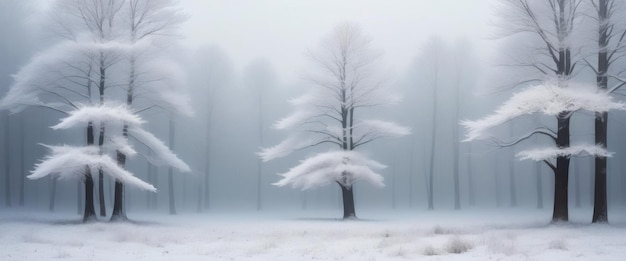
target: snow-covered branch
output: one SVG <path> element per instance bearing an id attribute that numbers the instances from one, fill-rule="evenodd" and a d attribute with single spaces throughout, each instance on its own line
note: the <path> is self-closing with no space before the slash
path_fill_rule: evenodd
<path id="1" fill-rule="evenodd" d="M 546 83 L 531 87 L 515 94 L 501 106 L 492 114 L 481 119 L 474 121 L 465 120 L 460 123 L 467 129 L 466 139 L 463 141 L 470 141 L 488 136 L 487 132 L 492 128 L 500 125 L 510 120 L 526 114 L 540 113 L 555 116 L 563 112 L 571 112 L 580 110 L 584 110 L 594 112 L 603 112 L 615 109 L 620 110 L 626 109 L 626 105 L 622 102 L 616 101 L 608 94 L 603 92 L 599 92 L 592 86 L 579 86 L 571 84 L 566 88 L 553 83 Z"/>
<path id="2" fill-rule="evenodd" d="M 182 172 L 191 172 L 190 167 L 175 154 L 160 140 L 150 133 L 137 126 L 129 126 L 128 133 L 129 131 L 129 135 L 152 150 L 154 156 L 146 158 L 153 164 L 157 166 L 167 165 L 177 169 Z"/>
<path id="3" fill-rule="evenodd" d="M 613 153 L 609 152 L 601 146 L 597 145 L 586 145 L 575 145 L 565 148 L 549 147 L 537 149 L 526 150 L 519 152 L 516 156 L 520 158 L 520 160 L 526 160 L 528 159 L 536 161 L 542 161 L 552 159 L 559 157 L 567 157 L 579 155 L 583 155 L 595 157 L 611 157 Z"/>
<path id="4" fill-rule="evenodd" d="M 383 177 L 379 174 L 374 172 L 373 169 L 382 169 L 387 167 L 377 162 L 369 159 L 362 154 L 355 151 L 330 151 L 332 152 L 321 153 L 300 162 L 300 164 L 292 168 L 284 174 L 279 174 L 284 177 L 273 185 L 282 186 L 290 185 L 294 188 L 298 188 L 305 190 L 325 185 L 333 182 L 337 182 L 345 186 L 350 187 L 356 182 L 361 180 L 377 186 L 384 186 Z"/>
<path id="5" fill-rule="evenodd" d="M 156 188 L 149 184 L 139 179 L 129 172 L 120 167 L 115 160 L 105 154 L 100 154 L 97 146 L 80 147 L 64 146 L 51 146 L 43 145 L 50 149 L 50 154 L 45 157 L 41 162 L 35 165 L 35 169 L 31 171 L 31 175 L 26 177 L 30 179 L 38 179 L 50 175 L 57 175 L 61 178 L 78 178 L 84 175 L 86 166 L 90 168 L 94 171 L 101 169 L 108 175 L 115 179 L 127 184 L 135 186 L 141 189 L 156 192 Z"/>

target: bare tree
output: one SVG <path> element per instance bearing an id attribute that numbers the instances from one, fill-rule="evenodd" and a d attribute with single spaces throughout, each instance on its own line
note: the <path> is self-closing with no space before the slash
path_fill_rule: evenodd
<path id="1" fill-rule="evenodd" d="M 136 45 L 141 41 L 157 41 L 166 36 L 174 35 L 178 27 L 186 18 L 175 6 L 176 2 L 172 0 L 128 0 L 122 10 L 127 19 L 126 23 L 129 43 Z M 126 86 L 126 104 L 131 108 L 136 97 L 147 96 L 141 91 L 150 92 L 163 92 L 170 88 L 155 88 L 155 82 L 167 82 L 168 78 L 174 76 L 165 74 L 164 70 L 159 70 L 155 68 L 146 68 L 145 64 L 157 60 L 153 50 L 145 48 L 133 48 L 129 55 L 128 82 Z M 124 184 L 116 179 L 113 211 L 111 221 L 122 221 L 127 220 L 124 205 Z M 175 108 L 184 111 L 190 110 L 179 105 L 165 98 L 165 102 L 155 102 L 166 109 Z M 117 159 L 119 165 L 125 166 L 126 156 L 118 150 Z M 128 126 L 124 124 L 122 132 L 124 137 L 128 140 Z M 163 101 L 164 95 L 157 96 L 159 101 Z M 138 111 L 143 111 L 155 105 L 145 108 L 139 108 Z M 159 71 L 150 73 L 150 69 Z M 154 75 L 159 73 L 159 77 Z M 147 88 L 151 90 L 141 90 Z M 150 47 L 154 48 L 154 44 Z"/>
<path id="2" fill-rule="evenodd" d="M 507 9 L 506 18 L 509 27 L 505 27 L 506 33 L 510 35 L 523 35 L 531 37 L 529 42 L 536 45 L 527 47 L 534 52 L 538 52 L 540 56 L 532 56 L 524 55 L 508 65 L 518 68 L 527 68 L 531 74 L 512 85 L 518 86 L 534 82 L 540 82 L 547 77 L 554 77 L 561 88 L 567 88 L 569 80 L 576 66 L 576 62 L 572 57 L 571 47 L 574 27 L 580 17 L 579 8 L 581 0 L 550 0 L 537 2 L 526 0 L 509 0 L 505 2 Z M 569 175 L 569 157 L 565 156 L 556 157 L 556 163 L 546 162 L 554 172 L 555 176 L 553 221 L 568 221 L 568 198 L 567 191 Z M 555 142 L 557 147 L 563 149 L 570 147 L 570 117 L 574 111 L 563 111 L 559 114 L 555 115 L 557 124 L 556 131 L 547 135 Z M 542 133 L 535 130 L 530 133 Z"/>
<path id="3" fill-rule="evenodd" d="M 596 14 L 590 16 L 594 18 L 598 23 L 597 54 L 597 66 L 592 65 L 589 61 L 585 60 L 589 66 L 594 70 L 596 77 L 597 88 L 601 91 L 612 93 L 618 89 L 626 83 L 621 77 L 612 77 L 620 83 L 608 89 L 609 78 L 612 74 L 612 65 L 618 60 L 622 58 L 626 49 L 626 28 L 620 25 L 619 21 L 620 19 L 619 12 L 624 13 L 623 5 L 623 1 L 607 0 L 590 0 Z M 592 219 L 592 223 L 608 223 L 607 191 L 606 187 L 607 179 L 607 157 L 595 157 L 594 208 Z M 607 144 L 608 112 L 598 112 L 595 118 L 595 142 L 606 148 Z M 619 74 L 613 74 L 615 76 Z"/>
<path id="4" fill-rule="evenodd" d="M 308 158 L 286 173 L 282 174 L 284 178 L 275 184 L 280 186 L 289 185 L 306 189 L 334 182 L 341 187 L 344 211 L 344 219 L 356 218 L 353 185 L 357 180 L 364 180 L 376 185 L 382 185 L 382 177 L 371 169 L 384 166 L 370 159 L 354 150 L 380 138 L 390 136 L 402 136 L 409 133 L 408 129 L 387 121 L 375 120 L 365 120 L 361 118 L 366 108 L 395 102 L 398 98 L 390 94 L 381 80 L 375 77 L 378 72 L 375 67 L 378 55 L 372 51 L 369 40 L 356 25 L 344 24 L 337 27 L 329 37 L 325 39 L 317 52 L 311 52 L 310 56 L 317 70 L 309 78 L 314 87 L 309 93 L 291 101 L 298 108 L 294 113 L 274 124 L 278 129 L 301 128 L 296 133 L 274 147 L 266 148 L 259 155 L 266 161 L 287 155 L 294 151 L 323 144 L 332 145 L 339 150 L 319 154 Z"/>

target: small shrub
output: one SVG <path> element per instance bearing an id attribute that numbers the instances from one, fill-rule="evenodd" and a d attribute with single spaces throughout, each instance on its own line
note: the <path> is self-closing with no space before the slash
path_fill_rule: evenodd
<path id="1" fill-rule="evenodd" d="M 438 254 L 435 248 L 430 245 L 429 245 L 424 248 L 423 254 L 427 256 L 431 256 L 438 255 Z"/>
<path id="2" fill-rule="evenodd" d="M 462 240 L 460 237 L 456 236 L 452 238 L 451 238 L 447 245 L 447 250 L 449 253 L 458 254 L 463 253 L 468 251 L 473 247 L 471 243 L 465 240 Z"/>

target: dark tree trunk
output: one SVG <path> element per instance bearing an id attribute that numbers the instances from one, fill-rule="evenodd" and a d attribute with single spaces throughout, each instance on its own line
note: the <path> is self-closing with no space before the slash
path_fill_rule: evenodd
<path id="1" fill-rule="evenodd" d="M 126 221 L 128 220 L 126 215 L 124 205 L 123 207 L 124 200 L 123 196 L 124 188 L 124 184 L 116 179 L 115 183 L 115 187 L 114 204 L 112 214 L 110 220 L 110 221 L 115 222 L 121 222 Z"/>
<path id="2" fill-rule="evenodd" d="M 99 204 L 100 216 L 106 216 L 105 196 L 104 195 L 104 174 L 102 168 L 98 169 L 98 179 L 99 183 L 98 186 Z M 99 138 L 98 144 L 101 149 L 104 143 L 104 132 L 105 130 L 104 123 L 101 123 Z"/>
<path id="3" fill-rule="evenodd" d="M 83 222 L 87 222 L 96 220 L 96 216 L 94 204 L 94 181 L 92 175 L 91 170 L 89 166 L 85 166 L 85 174 L 84 178 L 85 188 L 85 205 L 83 215 Z M 87 145 L 90 146 L 94 144 L 94 136 L 93 123 L 89 121 L 87 129 Z"/>
<path id="4" fill-rule="evenodd" d="M 598 45 L 599 49 L 598 56 L 598 64 L 596 82 L 597 80 L 597 86 L 600 91 L 606 91 L 608 82 L 608 70 L 610 63 L 607 51 L 607 46 L 610 39 L 609 36 L 613 28 L 609 19 L 609 4 L 615 4 L 610 0 L 598 0 L 598 14 L 599 26 Z M 607 188 L 606 189 L 607 176 L 607 158 L 599 156 L 595 158 L 594 209 L 592 219 L 592 223 L 608 223 Z M 607 147 L 607 128 L 608 112 L 596 113 L 595 124 L 595 144 L 602 146 L 605 150 Z"/>
<path id="5" fill-rule="evenodd" d="M 102 169 L 98 169 L 98 186 L 99 206 L 99 215 L 103 217 L 106 216 L 105 196 L 104 191 L 104 178 L 103 171 Z"/>
<path id="6" fill-rule="evenodd" d="M 595 157 L 595 171 L 594 194 L 594 208 L 592 220 L 592 223 L 608 223 L 607 185 L 607 157 Z M 600 145 L 604 148 L 606 148 L 607 134 L 607 112 L 596 114 L 595 126 L 596 144 Z"/>
<path id="7" fill-rule="evenodd" d="M 124 185 L 120 180 L 115 180 L 115 186 L 113 211 L 111 216 L 110 221 L 123 222 L 128 220 L 125 212 L 124 201 Z M 120 167 L 124 168 L 126 161 L 126 155 L 120 152 L 121 151 L 116 151 L 117 163 Z M 125 139 L 128 139 L 128 125 L 124 123 L 123 130 L 123 135 Z"/>
<path id="8" fill-rule="evenodd" d="M 339 184 L 341 188 L 342 192 L 343 206 L 344 213 L 343 215 L 343 219 L 357 219 L 355 212 L 354 196 L 353 192 L 353 188 L 352 186 L 348 187 L 341 184 Z"/>
<path id="9" fill-rule="evenodd" d="M 554 171 L 555 177 L 554 198 L 553 215 L 552 222 L 567 221 L 569 220 L 568 211 L 568 193 L 569 171 L 569 165 L 570 159 L 566 156 L 558 156 L 556 162 L 556 166 Z M 570 131 L 569 129 L 570 117 L 568 112 L 562 112 L 557 118 L 558 125 L 557 138 L 557 147 L 562 148 L 568 148 L 570 145 Z"/>
<path id="10" fill-rule="evenodd" d="M 92 177 L 91 171 L 89 167 L 86 167 L 86 172 L 84 180 L 85 184 L 85 205 L 83 215 L 83 222 L 88 222 L 96 220 L 96 216 L 94 204 L 94 181 Z"/>

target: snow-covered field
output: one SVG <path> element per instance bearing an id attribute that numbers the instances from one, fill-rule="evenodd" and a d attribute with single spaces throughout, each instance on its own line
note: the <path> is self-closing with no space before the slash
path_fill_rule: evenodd
<path id="1" fill-rule="evenodd" d="M 265 260 L 557 260 L 626 260 L 626 223 L 617 221 L 610 225 L 589 225 L 585 222 L 549 225 L 549 213 L 532 210 L 520 210 L 501 212 L 488 211 L 486 215 L 479 212 L 428 212 L 424 211 L 384 212 L 361 212 L 361 217 L 368 217 L 358 221 L 344 221 L 328 218 L 338 216 L 340 212 L 261 213 L 249 212 L 225 214 L 208 213 L 171 216 L 153 213 L 130 213 L 134 223 L 118 224 L 104 223 L 80 224 L 78 215 L 39 212 L 0 212 L 0 260 Z M 625 216 L 621 213 L 616 213 L 621 219 Z"/>

